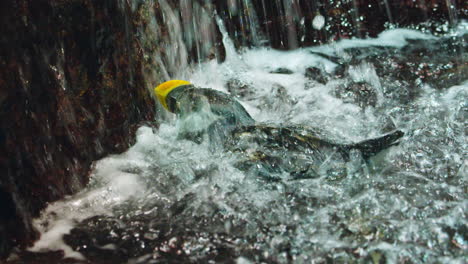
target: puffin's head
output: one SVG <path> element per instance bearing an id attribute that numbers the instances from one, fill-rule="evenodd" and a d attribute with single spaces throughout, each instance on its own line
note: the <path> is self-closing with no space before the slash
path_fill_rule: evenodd
<path id="1" fill-rule="evenodd" d="M 154 92 L 160 102 L 163 106 L 163 107 L 169 111 L 171 111 L 168 107 L 167 105 L 166 98 L 169 93 L 176 88 L 184 85 L 188 85 L 192 84 L 187 81 L 181 80 L 171 80 L 163 83 L 158 86 L 154 89 Z"/>

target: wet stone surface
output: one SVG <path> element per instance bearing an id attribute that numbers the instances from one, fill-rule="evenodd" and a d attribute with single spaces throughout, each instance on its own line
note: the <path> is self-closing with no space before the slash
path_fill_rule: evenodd
<path id="1" fill-rule="evenodd" d="M 329 77 L 327 73 L 322 69 L 315 67 L 310 67 L 306 69 L 305 76 L 319 83 L 323 84 L 327 83 Z"/>
<path id="2" fill-rule="evenodd" d="M 357 105 L 363 109 L 370 106 L 375 107 L 377 103 L 377 95 L 375 89 L 373 89 L 371 85 L 365 82 L 354 82 L 350 83 L 346 83 L 337 87 L 333 92 L 336 97 L 342 99 L 346 103 L 351 103 Z"/>
<path id="3" fill-rule="evenodd" d="M 276 69 L 272 71 L 270 71 L 270 73 L 281 74 L 290 74 L 295 73 L 291 70 L 286 68 L 280 68 Z"/>
<path id="4" fill-rule="evenodd" d="M 82 1 L 8 1 L 0 3 L 2 30 L 0 41 L 0 174 L 0 258 L 6 257 L 13 246 L 28 246 L 39 236 L 30 223 L 49 202 L 55 201 L 82 189 L 89 182 L 89 170 L 93 161 L 111 153 L 122 152 L 132 144 L 132 134 L 141 121 L 154 118 L 153 101 L 146 89 L 144 71 L 149 66 L 142 53 L 144 49 L 131 45 L 137 38 L 133 33 L 143 28 L 144 23 L 136 12 L 131 15 L 119 7 L 117 1 L 98 2 Z M 152 69 L 155 79 L 159 76 L 158 67 Z"/>

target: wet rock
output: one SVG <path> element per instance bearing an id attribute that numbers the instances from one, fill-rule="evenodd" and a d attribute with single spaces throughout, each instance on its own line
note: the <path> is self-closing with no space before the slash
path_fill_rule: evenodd
<path id="1" fill-rule="evenodd" d="M 370 1 L 366 0 L 352 1 L 274 1 L 266 2 L 262 0 L 254 0 L 252 1 L 215 1 L 216 11 L 222 17 L 230 36 L 234 41 L 236 47 L 257 46 L 267 43 L 277 49 L 292 49 L 326 43 L 332 40 L 346 39 L 356 37 L 360 38 L 376 36 L 390 24 L 396 24 L 402 27 L 418 25 L 423 28 L 436 33 L 440 31 L 439 23 L 449 21 L 455 17 L 459 19 L 468 18 L 467 8 L 460 8 L 466 5 L 463 0 L 457 0 L 449 4 L 444 1 L 427 1 L 423 3 L 412 1 Z M 320 15 L 325 21 L 325 26 L 320 28 L 314 27 L 314 21 Z M 451 8 L 453 4 L 456 8 Z"/>
<path id="2" fill-rule="evenodd" d="M 62 251 L 38 252 L 29 252 L 25 251 L 18 254 L 14 253 L 10 257 L 6 263 L 9 264 L 22 264 L 29 263 L 33 264 L 40 263 L 68 264 L 106 264 L 110 262 L 92 263 L 88 261 L 69 258 L 64 258 L 64 254 Z"/>
<path id="3" fill-rule="evenodd" d="M 467 76 L 468 70 L 466 60 L 468 57 L 468 52 L 464 44 L 468 39 L 468 34 L 454 37 L 452 36 L 429 40 L 407 40 L 408 44 L 400 49 L 394 48 L 369 47 L 365 48 L 350 48 L 345 50 L 346 54 L 351 58 L 343 65 L 357 65 L 364 61 L 374 66 L 377 74 L 384 84 L 383 90 L 386 95 L 399 98 L 410 102 L 419 94 L 421 86 L 428 85 L 438 89 L 448 88 L 454 85 L 460 84 L 464 81 L 463 76 Z"/>
<path id="4" fill-rule="evenodd" d="M 334 69 L 332 73 L 332 75 L 336 78 L 341 78 L 345 76 L 347 68 L 346 66 L 342 64 L 338 64 Z"/>
<path id="5" fill-rule="evenodd" d="M 0 122 L 0 257 L 5 257 L 14 245 L 28 246 L 38 236 L 31 224 L 32 217 L 37 217 L 40 211 L 46 204 L 78 191 L 87 184 L 89 168 L 92 162 L 110 153 L 122 152 L 132 144 L 133 133 L 140 121 L 154 119 L 153 101 L 147 89 L 145 71 L 151 67 L 154 76 L 158 79 L 158 69 L 144 58 L 143 51 L 150 52 L 147 48 L 138 46 L 135 32 L 145 28 L 144 19 L 139 19 L 139 12 L 133 13 L 129 5 L 119 6 L 118 1 L 95 2 L 85 1 L 56 1 L 48 2 L 23 0 L 19 1 L 2 1 L 0 9 L 2 26 L 0 37 L 0 83 L 1 87 Z"/>
<path id="6" fill-rule="evenodd" d="M 436 89 L 447 88 L 459 84 L 465 80 L 464 76 L 468 76 L 468 67 L 466 62 L 468 58 L 468 51 L 465 44 L 468 40 L 468 34 L 458 36 L 451 36 L 439 39 L 425 41 L 417 40 L 409 40 L 409 44 L 402 49 L 394 61 L 401 69 L 400 74 L 405 74 L 411 76 L 417 82 L 430 85 Z"/>
<path id="7" fill-rule="evenodd" d="M 465 225 L 457 225 L 453 226 L 445 226 L 442 228 L 445 233 L 448 237 L 451 242 L 450 247 L 451 250 L 455 251 L 459 249 L 465 249 L 466 247 L 466 241 L 468 241 L 468 227 Z"/>
<path id="8" fill-rule="evenodd" d="M 323 84 L 327 83 L 328 79 L 328 74 L 322 69 L 315 67 L 307 67 L 305 71 L 305 75 L 306 77 L 315 81 L 319 83 Z"/>
<path id="9" fill-rule="evenodd" d="M 386 258 L 384 252 L 383 252 L 379 250 L 374 250 L 370 252 L 369 251 L 368 257 L 365 259 L 371 263 L 376 264 L 383 264 L 388 263 Z"/>
<path id="10" fill-rule="evenodd" d="M 318 75 L 328 75 L 332 77 L 339 78 L 341 78 L 345 76 L 348 67 L 349 61 L 345 60 L 344 58 L 326 54 L 320 52 L 314 51 L 311 52 L 311 53 L 318 56 L 330 61 L 331 62 L 336 64 L 336 65 L 332 72 L 328 73 L 321 68 L 315 67 L 310 67 L 306 69 L 306 77 L 313 79 L 318 77 Z M 308 73 L 311 76 L 307 76 Z"/>
<path id="11" fill-rule="evenodd" d="M 291 74 L 295 73 L 291 70 L 286 68 L 280 68 L 276 69 L 272 71 L 270 71 L 270 73 L 279 74 Z"/>
<path id="12" fill-rule="evenodd" d="M 334 95 L 338 98 L 342 99 L 346 103 L 350 103 L 355 104 L 364 109 L 365 108 L 370 106 L 375 107 L 377 103 L 377 94 L 374 88 L 369 84 L 365 82 L 353 82 L 349 84 L 339 85 L 333 90 Z"/>
<path id="13" fill-rule="evenodd" d="M 188 217 L 182 214 L 184 209 L 190 206 L 191 200 L 182 198 L 178 207 L 183 209 L 171 209 L 171 214 L 164 213 L 158 210 L 158 214 L 151 214 L 129 215 L 120 219 L 106 216 L 96 216 L 85 220 L 64 237 L 65 242 L 82 254 L 92 263 L 102 264 L 107 263 L 136 263 L 173 262 L 196 263 L 213 261 L 230 263 L 240 256 L 240 250 L 244 250 L 242 256 L 248 256 L 254 253 L 259 255 L 258 250 L 245 248 L 244 242 L 237 239 L 234 233 L 230 234 L 223 232 L 225 224 L 229 219 L 221 218 L 216 214 L 209 217 Z M 222 230 L 215 229 L 218 225 Z"/>
<path id="14" fill-rule="evenodd" d="M 306 76 L 316 81 L 324 83 L 331 78 L 341 79 L 339 84 L 332 84 L 332 94 L 348 103 L 352 103 L 364 108 L 370 106 L 376 106 L 377 100 L 377 91 L 369 84 L 373 81 L 363 76 L 351 82 L 348 78 L 349 69 L 359 69 L 362 65 L 373 70 L 380 82 L 372 84 L 381 86 L 383 98 L 391 98 L 406 105 L 414 101 L 420 94 L 425 85 L 438 89 L 442 89 L 461 84 L 468 73 L 466 58 L 468 58 L 468 52 L 464 44 L 468 39 L 468 34 L 459 36 L 450 36 L 425 40 L 407 40 L 408 44 L 400 48 L 389 47 L 385 48 L 372 46 L 370 47 L 348 48 L 344 50 L 345 55 L 341 58 L 334 55 L 330 55 L 314 52 L 313 53 L 337 64 L 334 73 L 328 75 L 319 68 L 313 67 L 307 69 Z"/>

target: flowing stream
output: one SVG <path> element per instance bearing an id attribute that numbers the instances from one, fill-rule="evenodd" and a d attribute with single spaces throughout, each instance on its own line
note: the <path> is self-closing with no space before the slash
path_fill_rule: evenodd
<path id="1" fill-rule="evenodd" d="M 236 50 L 224 30 L 222 22 L 218 21 L 226 51 L 226 59 L 222 63 L 212 60 L 189 66 L 170 77 L 188 80 L 197 86 L 213 88 L 234 95 L 259 123 L 271 125 L 302 125 L 315 128 L 328 138 L 344 142 L 354 142 L 378 136 L 395 129 L 406 132 L 400 143 L 379 154 L 368 163 L 363 162 L 359 153 L 352 153 L 350 161 L 345 164 L 346 174 L 323 174 L 311 179 L 293 179 L 285 173 L 274 176 L 280 180 L 271 181 L 256 174 L 254 168 L 245 172 L 233 166 L 239 159 L 238 153 L 227 151 L 211 151 L 209 144 L 176 139 L 180 124 L 176 118 L 158 106 L 159 115 L 164 121 L 158 126 L 147 125 L 139 128 L 135 145 L 122 154 L 109 156 L 95 163 L 89 186 L 79 193 L 50 205 L 34 223 L 43 235 L 30 251 L 64 250 L 66 257 L 98 263 L 209 262 L 257 263 L 261 262 L 296 263 L 350 262 L 395 263 L 465 263 L 468 252 L 468 207 L 466 120 L 468 107 L 467 50 L 467 23 L 463 23 L 441 37 L 410 29 L 390 29 L 381 33 L 378 38 L 343 40 L 330 44 L 290 51 L 279 51 L 264 47 Z M 315 23 L 321 27 L 320 17 Z"/>

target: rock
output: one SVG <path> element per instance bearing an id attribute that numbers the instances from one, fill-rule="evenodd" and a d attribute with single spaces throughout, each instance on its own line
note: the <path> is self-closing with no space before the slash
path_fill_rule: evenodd
<path id="1" fill-rule="evenodd" d="M 295 73 L 291 70 L 286 68 L 278 68 L 272 71 L 270 71 L 270 73 L 279 74 L 291 74 Z"/>
<path id="2" fill-rule="evenodd" d="M 217 12 L 223 20 L 229 34 L 238 48 L 248 46 L 260 46 L 266 43 L 277 49 L 292 49 L 327 43 L 331 40 L 347 39 L 355 37 L 362 38 L 376 36 L 387 27 L 389 23 L 404 27 L 416 25 L 433 32 L 440 33 L 436 23 L 450 21 L 451 16 L 460 19 L 467 18 L 466 4 L 464 0 L 454 0 L 453 5 L 458 8 L 453 9 L 443 1 L 426 1 L 423 5 L 413 1 L 370 1 L 366 0 L 352 1 L 275 1 L 253 0 L 251 1 L 213 1 Z M 325 23 L 324 27 L 317 27 L 313 20 L 318 16 L 324 17 Z M 355 21 L 358 16 L 360 21 Z"/>
<path id="3" fill-rule="evenodd" d="M 379 250 L 372 250 L 369 254 L 365 261 L 367 261 L 374 264 L 383 264 L 388 263 L 385 255 L 384 252 L 383 252 Z"/>
<path id="4" fill-rule="evenodd" d="M 243 249 L 243 255 L 260 255 L 258 250 L 253 247 L 249 248 L 247 242 L 237 238 L 235 234 L 236 229 L 242 230 L 242 227 L 234 227 L 231 234 L 225 233 L 225 222 L 232 220 L 216 213 L 216 205 L 205 204 L 201 206 L 212 207 L 210 215 L 205 217 L 195 216 L 187 216 L 184 211 L 193 203 L 193 194 L 190 193 L 174 203 L 169 209 L 162 205 L 160 210 L 152 210 L 153 213 L 128 213 L 128 209 L 121 208 L 127 213 L 125 217 L 94 216 L 83 221 L 67 235 L 64 238 L 65 242 L 82 254 L 92 263 L 127 263 L 133 259 L 132 263 L 171 262 L 189 263 L 194 262 L 200 263 L 217 262 L 228 262 L 239 257 L 239 249 Z"/>
<path id="5" fill-rule="evenodd" d="M 346 66 L 342 64 L 338 64 L 334 69 L 332 75 L 333 73 L 333 76 L 337 78 L 341 78 L 345 76 L 347 68 Z"/>
<path id="6" fill-rule="evenodd" d="M 468 75 L 468 67 L 466 62 L 468 58 L 468 52 L 462 43 L 468 42 L 468 33 L 460 36 L 452 36 L 431 40 L 409 40 L 409 44 L 401 49 L 401 51 L 393 58 L 393 63 L 399 66 L 399 74 L 410 77 L 415 84 L 428 84 L 435 88 L 440 89 L 447 88 L 462 83 Z"/>
<path id="7" fill-rule="evenodd" d="M 420 88 L 425 85 L 429 85 L 437 89 L 444 89 L 461 83 L 465 80 L 462 78 L 468 74 L 468 68 L 465 62 L 468 58 L 468 53 L 466 49 L 462 48 L 464 43 L 468 40 L 468 34 L 458 36 L 450 36 L 426 40 L 407 40 L 408 44 L 401 48 L 387 48 L 377 47 L 355 48 L 349 48 L 345 50 L 346 54 L 351 58 L 343 65 L 357 65 L 364 61 L 369 64 L 373 65 L 377 74 L 383 81 L 380 82 L 384 84 L 383 91 L 387 90 L 388 96 L 397 96 L 404 100 L 412 101 L 419 92 Z M 411 90 L 407 91 L 400 95 L 397 95 L 393 86 L 397 85 L 400 91 L 402 87 L 411 87 Z"/>
<path id="8" fill-rule="evenodd" d="M 339 85 L 333 90 L 334 95 L 338 98 L 342 99 L 346 103 L 350 103 L 355 104 L 362 108 L 370 107 L 375 107 L 377 103 L 377 94 L 374 88 L 369 84 L 365 82 L 353 82 L 349 84 Z"/>
<path id="9" fill-rule="evenodd" d="M 315 67 L 307 67 L 305 71 L 305 75 L 306 77 L 315 81 L 319 83 L 323 84 L 327 83 L 328 79 L 328 74 L 323 70 L 319 68 Z"/>
<path id="10" fill-rule="evenodd" d="M 0 38 L 0 144 L 0 257 L 6 257 L 12 247 L 30 245 L 38 235 L 30 223 L 48 203 L 80 190 L 88 183 L 89 169 L 92 162 L 109 154 L 125 151 L 134 139 L 133 132 L 141 121 L 154 119 L 153 101 L 147 89 L 145 71 L 149 65 L 142 52 L 146 47 L 138 47 L 135 30 L 144 30 L 143 20 L 138 20 L 138 12 L 132 13 L 128 6 L 119 7 L 118 1 L 53 1 L 49 2 L 25 0 L 0 3 L 2 30 Z"/>

